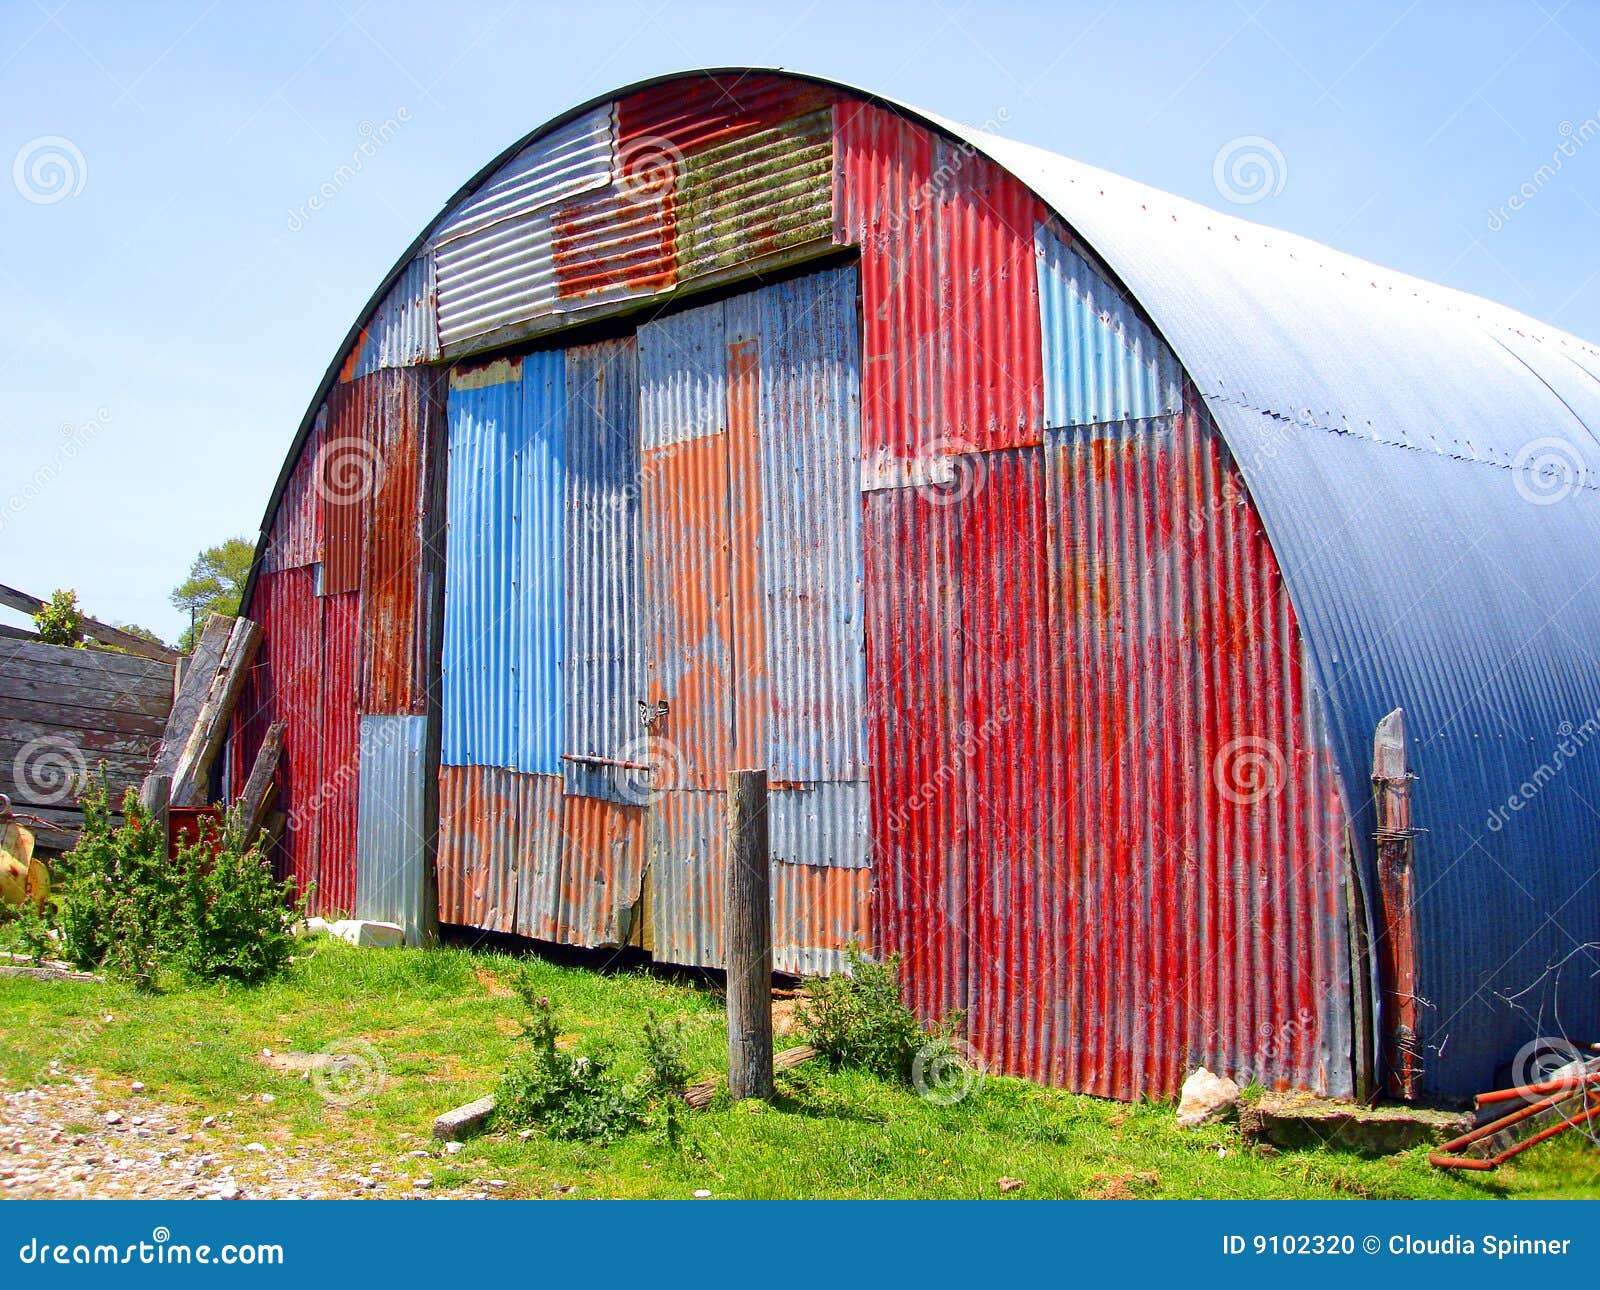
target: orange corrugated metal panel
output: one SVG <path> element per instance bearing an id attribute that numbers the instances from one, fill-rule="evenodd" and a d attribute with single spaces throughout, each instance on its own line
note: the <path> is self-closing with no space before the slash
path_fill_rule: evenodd
<path id="1" fill-rule="evenodd" d="M 1040 443 L 1043 417 L 1043 382 L 1033 230 L 1043 210 L 1020 183 L 985 160 L 882 108 L 853 101 L 836 106 L 835 237 L 840 243 L 860 246 L 863 298 L 863 452 L 868 461 L 920 459 Z"/>
<path id="2" fill-rule="evenodd" d="M 687 76 L 623 97 L 617 103 L 618 145 L 626 176 L 652 164 L 659 164 L 664 152 L 684 151 L 734 139 L 783 120 L 822 109 L 838 97 L 833 89 L 766 72 Z"/>
<path id="3" fill-rule="evenodd" d="M 777 862 L 772 865 L 774 969 L 800 975 L 821 975 L 841 972 L 848 967 L 847 950 L 854 948 L 866 953 L 871 952 L 871 871 Z"/>
<path id="4" fill-rule="evenodd" d="M 586 304 L 665 290 L 677 281 L 675 187 L 669 180 L 647 187 L 610 188 L 584 195 L 557 210 L 552 217 L 552 255 L 559 294 L 564 304 Z"/>
<path id="5" fill-rule="evenodd" d="M 365 544 L 361 620 L 365 646 L 361 676 L 361 711 L 379 714 L 425 714 L 428 667 L 426 622 L 428 611 L 423 562 L 427 464 L 430 444 L 444 433 L 442 412 L 435 391 L 435 374 L 428 368 L 383 369 L 359 381 L 371 385 L 367 401 L 369 420 L 363 432 L 381 481 L 368 502 L 368 529 L 375 539 Z"/>
<path id="6" fill-rule="evenodd" d="M 655 727 L 668 762 L 652 780 L 652 788 L 675 787 L 706 790 L 723 788 L 731 754 L 733 696 L 728 487 L 728 436 L 726 431 L 644 451 L 642 485 L 646 603 L 646 675 L 651 701 L 667 700 L 671 712 Z"/>
<path id="7" fill-rule="evenodd" d="M 727 373 L 728 430 L 731 671 L 734 687 L 731 768 L 763 768 L 769 765 L 769 715 L 771 702 L 767 680 L 765 604 L 762 561 L 763 503 L 761 492 L 760 397 L 760 341 L 755 334 L 758 319 L 748 296 L 728 302 Z"/>
<path id="8" fill-rule="evenodd" d="M 321 666 L 318 678 L 322 732 L 317 827 L 319 831 L 316 913 L 327 915 L 352 913 L 355 906 L 357 865 L 356 838 L 359 795 L 360 728 L 358 690 L 362 667 L 362 639 L 358 593 L 349 592 L 321 597 L 322 621 Z"/>
<path id="9" fill-rule="evenodd" d="M 323 554 L 322 592 L 331 594 L 355 591 L 360 586 L 365 513 L 373 488 L 382 483 L 369 428 L 373 414 L 370 404 L 374 386 L 371 379 L 339 384 L 330 392 L 328 424 L 315 461 L 316 483 L 322 506 Z"/>
<path id="10" fill-rule="evenodd" d="M 559 898 L 552 940 L 587 948 L 625 944 L 642 911 L 639 907 L 645 855 L 645 809 L 591 797 L 569 796 L 564 799 L 562 831 L 564 839 L 560 871 Z"/>
<path id="11" fill-rule="evenodd" d="M 517 772 L 488 766 L 443 766 L 439 772 L 439 832 L 437 862 L 441 922 L 501 932 L 516 931 L 517 867 L 522 850 L 522 809 Z"/>

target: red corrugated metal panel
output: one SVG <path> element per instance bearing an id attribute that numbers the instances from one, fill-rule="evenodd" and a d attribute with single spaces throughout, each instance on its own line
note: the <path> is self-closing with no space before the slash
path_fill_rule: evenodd
<path id="1" fill-rule="evenodd" d="M 618 100 L 618 145 L 626 176 L 636 173 L 641 166 L 659 165 L 664 151 L 675 149 L 681 152 L 738 137 L 789 118 L 824 108 L 837 98 L 834 90 L 779 75 L 750 73 L 683 77 Z"/>
<path id="2" fill-rule="evenodd" d="M 733 724 L 727 432 L 644 451 L 642 488 L 646 606 L 646 675 L 651 701 L 667 700 L 671 711 L 654 729 L 669 754 L 650 786 L 723 791 L 730 762 Z"/>
<path id="3" fill-rule="evenodd" d="M 857 102 L 836 106 L 835 237 L 841 244 L 860 245 L 863 298 L 863 451 L 865 459 L 907 459 L 1038 444 L 1041 436 L 1044 399 L 1033 229 L 1043 210 L 1022 185 L 983 159 L 935 137 L 886 110 Z"/>
<path id="4" fill-rule="evenodd" d="M 965 492 L 893 489 L 867 497 L 870 713 L 878 922 L 884 949 L 905 953 L 910 999 L 928 1020 L 965 1007 L 971 1039 L 998 1068 L 1121 1099 L 1174 1092 L 1198 1062 L 1262 1084 L 1326 1089 L 1348 1084 L 1350 1006 L 1343 914 L 1345 824 L 1329 753 L 1303 690 L 1300 640 L 1280 577 L 1254 511 L 1213 433 L 1189 417 L 1054 433 L 1046 446 L 963 461 Z"/>
<path id="5" fill-rule="evenodd" d="M 322 663 L 318 680 L 322 729 L 318 816 L 318 892 L 314 910 L 326 916 L 350 914 L 355 908 L 357 867 L 356 840 L 359 794 L 360 729 L 358 687 L 362 666 L 359 595 L 350 592 L 322 597 Z"/>
<path id="6" fill-rule="evenodd" d="M 568 796 L 564 802 L 563 826 L 564 844 L 561 862 L 559 904 L 552 938 L 563 943 L 586 947 L 615 946 L 626 942 L 635 920 L 644 913 L 639 908 L 645 853 L 645 809 L 590 797 Z"/>
<path id="7" fill-rule="evenodd" d="M 675 187 L 666 181 L 649 188 L 611 188 L 585 195 L 556 210 L 552 218 L 552 255 L 560 296 L 564 302 L 590 304 L 609 299 L 664 290 L 677 282 Z"/>
<path id="8" fill-rule="evenodd" d="M 241 750 L 252 757 L 266 726 L 273 720 L 284 721 L 286 728 L 278 776 L 280 799 L 289 814 L 275 863 L 280 877 L 293 877 L 301 892 L 312 891 L 313 902 L 321 898 L 316 886 L 323 792 L 321 697 L 323 659 L 321 602 L 315 593 L 315 572 L 309 566 L 260 575 L 250 613 L 263 629 L 263 641 L 251 678 L 252 695 L 250 729 Z"/>
<path id="9" fill-rule="evenodd" d="M 317 483 L 318 459 L 326 428 L 327 412 L 325 405 L 319 412 L 292 471 L 274 518 L 271 536 L 264 555 L 263 569 L 269 572 L 317 563 L 322 557 L 322 502 Z"/>
<path id="10" fill-rule="evenodd" d="M 434 394 L 434 374 L 429 368 L 383 369 L 359 381 L 372 384 L 367 401 L 369 421 L 362 431 L 381 476 L 381 485 L 367 503 L 369 531 L 375 536 L 365 547 L 362 587 L 362 632 L 364 636 L 360 704 L 363 713 L 422 715 L 426 710 L 427 661 L 425 657 L 427 601 L 424 585 L 422 546 L 425 504 L 425 465 L 430 441 L 444 433 L 442 411 Z"/>
<path id="11" fill-rule="evenodd" d="M 502 768 L 483 766 L 444 766 L 439 771 L 439 834 L 437 864 L 441 922 L 501 932 L 516 931 L 517 866 L 523 851 L 525 805 L 520 790 L 527 776 Z"/>
<path id="12" fill-rule="evenodd" d="M 847 951 L 853 947 L 865 953 L 871 951 L 871 871 L 775 862 L 772 867 L 774 964 L 776 970 L 800 975 L 823 975 L 845 971 L 848 965 Z"/>

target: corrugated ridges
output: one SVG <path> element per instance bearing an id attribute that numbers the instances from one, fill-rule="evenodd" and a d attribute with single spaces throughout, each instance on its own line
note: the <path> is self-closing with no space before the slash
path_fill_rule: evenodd
<path id="1" fill-rule="evenodd" d="M 357 878 L 354 914 L 357 918 L 396 923 L 404 928 L 408 944 L 420 945 L 424 915 L 423 900 L 427 840 L 425 814 L 427 717 L 367 715 L 360 718 L 360 760 L 357 835 Z"/>
<path id="2" fill-rule="evenodd" d="M 426 253 L 411 262 L 364 325 L 359 341 L 351 351 L 343 379 L 353 379 L 369 375 L 381 369 L 407 367 L 434 361 L 439 357 L 434 260 Z"/>
<path id="3" fill-rule="evenodd" d="M 588 797 L 569 795 L 564 799 L 562 821 L 563 843 L 558 898 L 552 938 L 561 943 L 591 948 L 616 946 L 628 941 L 644 911 L 639 908 L 645 858 L 645 808 Z"/>
<path id="4" fill-rule="evenodd" d="M 647 450 L 723 432 L 727 426 L 728 407 L 725 314 L 723 302 L 716 302 L 649 321 L 638 330 L 641 444 Z"/>
<path id="5" fill-rule="evenodd" d="M 655 959 L 673 964 L 719 966 L 724 963 L 723 921 L 726 835 L 724 791 L 672 788 L 653 800 L 646 826 Z"/>
<path id="6" fill-rule="evenodd" d="M 326 429 L 327 411 L 325 404 L 319 411 L 305 445 L 295 464 L 275 515 L 263 558 L 263 571 L 272 572 L 316 563 L 322 560 L 322 500 L 317 484 L 318 456 Z"/>
<path id="7" fill-rule="evenodd" d="M 1182 371 L 1175 357 L 1140 314 L 1138 309 L 1073 247 L 1064 234 L 1044 223 L 1036 231 L 1043 353 L 1045 425 L 1054 428 L 1169 415 L 1182 411 Z"/>
<path id="8" fill-rule="evenodd" d="M 835 90 L 767 72 L 729 75 L 691 75 L 626 96 L 617 101 L 618 141 L 624 157 L 637 156 L 642 162 L 668 148 L 683 151 L 725 143 L 787 119 L 824 109 L 838 97 Z"/>
<path id="9" fill-rule="evenodd" d="M 848 951 L 853 948 L 865 954 L 871 954 L 871 875 L 866 870 L 825 868 L 776 862 L 772 869 L 774 961 L 775 971 L 808 976 L 836 974 L 848 970 Z"/>
<path id="10" fill-rule="evenodd" d="M 526 827 L 536 817 L 527 790 L 532 777 L 493 766 L 444 766 L 439 771 L 439 833 L 437 865 L 441 922 L 508 933 L 517 931 L 518 866 L 529 850 Z"/>
<path id="11" fill-rule="evenodd" d="M 354 907 L 356 891 L 356 837 L 360 762 L 358 689 L 362 668 L 362 643 L 357 592 L 321 596 L 322 622 L 321 671 L 308 687 L 320 691 L 320 720 L 322 731 L 320 758 L 322 806 L 314 826 L 319 830 L 316 913 L 348 914 Z"/>
<path id="12" fill-rule="evenodd" d="M 671 288 L 678 281 L 676 189 L 671 181 L 646 188 L 608 188 L 579 198 L 553 212 L 551 255 L 561 307 L 592 306 L 657 293 Z"/>

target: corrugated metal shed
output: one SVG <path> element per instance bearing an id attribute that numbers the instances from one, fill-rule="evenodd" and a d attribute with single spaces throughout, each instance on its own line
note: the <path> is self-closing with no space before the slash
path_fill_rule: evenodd
<path id="1" fill-rule="evenodd" d="M 434 261 L 431 256 L 421 255 L 409 264 L 364 327 L 359 343 L 353 350 L 349 375 L 351 379 L 367 376 L 382 369 L 408 367 L 433 361 L 439 357 Z"/>
<path id="2" fill-rule="evenodd" d="M 427 838 L 425 812 L 427 780 L 431 772 L 426 762 L 427 718 L 419 716 L 365 716 L 360 719 L 360 774 L 356 854 L 358 875 L 354 915 L 359 918 L 400 924 L 410 945 L 421 944 L 425 914 L 423 902 Z"/>

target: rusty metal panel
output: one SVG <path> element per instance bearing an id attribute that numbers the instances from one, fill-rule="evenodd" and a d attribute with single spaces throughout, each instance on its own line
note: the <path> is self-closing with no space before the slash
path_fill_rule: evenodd
<path id="1" fill-rule="evenodd" d="M 371 491 L 379 481 L 370 435 L 372 386 L 367 382 L 338 384 L 329 394 L 327 425 L 314 461 L 315 487 L 322 509 L 323 554 L 319 592 L 326 595 L 357 591 L 360 584 L 366 511 Z"/>
<path id="2" fill-rule="evenodd" d="M 646 590 L 646 702 L 669 704 L 669 712 L 652 728 L 659 741 L 657 756 L 665 762 L 652 778 L 651 786 L 721 790 L 730 764 L 733 724 L 728 488 L 728 437 L 726 432 L 645 451 L 643 465 L 644 579 Z"/>
<path id="3" fill-rule="evenodd" d="M 781 784 L 772 788 L 769 795 L 769 845 L 774 861 L 817 867 L 864 869 L 870 866 L 869 792 L 866 782 Z"/>
<path id="4" fill-rule="evenodd" d="M 656 960 L 674 964 L 720 967 L 724 961 L 723 919 L 726 833 L 724 792 L 671 787 L 653 798 L 647 823 L 651 910 Z"/>
<path id="5" fill-rule="evenodd" d="M 552 213 L 551 254 L 560 306 L 565 309 L 587 308 L 659 292 L 673 286 L 677 280 L 676 245 L 676 188 L 669 179 L 651 185 L 621 186 L 586 194 Z"/>
<path id="6" fill-rule="evenodd" d="M 727 74 L 693 74 L 622 97 L 617 103 L 618 145 L 624 176 L 664 155 L 728 142 L 777 123 L 826 108 L 838 94 L 832 88 L 769 73 L 747 72 Z"/>
<path id="7" fill-rule="evenodd" d="M 435 293 L 434 262 L 431 255 L 423 254 L 409 263 L 365 324 L 352 354 L 348 379 L 357 379 L 383 369 L 408 367 L 435 361 L 439 356 Z"/>
<path id="8" fill-rule="evenodd" d="M 1054 428 L 1158 417 L 1183 411 L 1182 373 L 1174 355 L 1133 304 L 1057 229 L 1042 222 L 1036 232 L 1037 267 L 1042 327 L 1045 426 Z"/>
<path id="9" fill-rule="evenodd" d="M 322 499 L 319 487 L 319 460 L 327 422 L 327 408 L 325 404 L 318 410 L 307 439 L 296 460 L 278 504 L 263 558 L 263 571 L 271 572 L 313 564 L 322 560 Z"/>
<path id="10" fill-rule="evenodd" d="M 512 858 L 517 887 L 514 929 L 519 935 L 547 941 L 559 940 L 561 890 L 563 783 L 560 774 L 516 774 L 513 781 L 516 805 L 516 835 Z"/>
<path id="11" fill-rule="evenodd" d="M 318 854 L 316 913 L 348 914 L 354 907 L 356 888 L 356 838 L 360 758 L 358 690 L 362 669 L 362 642 L 358 593 L 349 592 L 322 596 L 322 644 L 320 676 L 321 714 L 320 784 L 321 806 L 316 823 L 321 832 Z"/>
<path id="12" fill-rule="evenodd" d="M 562 829 L 564 840 L 560 871 L 559 894 L 552 939 L 565 944 L 589 948 L 625 945 L 644 912 L 640 905 L 645 856 L 645 808 L 593 798 L 568 795 L 563 806 Z"/>
<path id="13" fill-rule="evenodd" d="M 676 207 L 678 276 L 681 281 L 706 276 L 832 240 L 832 111 L 824 110 L 685 153 L 678 182 Z"/>
<path id="14" fill-rule="evenodd" d="M 561 676 L 564 629 L 564 482 L 565 362 L 561 351 L 535 351 L 518 360 L 504 360 L 452 373 L 448 398 L 449 444 L 445 594 L 442 667 L 443 759 L 447 765 L 496 765 L 541 774 L 559 774 L 564 698 Z"/>
<path id="15" fill-rule="evenodd" d="M 366 715 L 360 718 L 360 756 L 357 837 L 357 878 L 354 917 L 398 924 L 405 930 L 407 944 L 420 945 L 424 912 L 424 871 L 427 841 L 425 812 L 427 717 Z"/>
<path id="16" fill-rule="evenodd" d="M 374 488 L 366 503 L 369 539 L 365 545 L 362 593 L 363 663 L 360 710 L 376 714 L 422 714 L 426 711 L 428 606 L 423 571 L 424 477 L 428 442 L 441 432 L 441 410 L 433 396 L 434 376 L 430 369 L 387 369 L 359 380 L 370 384 L 367 405 L 369 419 L 364 431 L 374 469 Z"/>
<path id="17" fill-rule="evenodd" d="M 563 752 L 630 761 L 629 750 L 643 734 L 637 704 L 644 698 L 642 557 L 640 546 L 640 472 L 637 347 L 633 338 L 567 349 L 566 504 L 566 728 Z M 637 802 L 615 771 L 568 761 L 563 768 L 567 793 Z"/>
<path id="18" fill-rule="evenodd" d="M 441 922 L 507 933 L 516 931 L 519 858 L 524 836 L 525 803 L 519 790 L 527 777 L 497 766 L 442 766 L 439 772 L 439 831 L 437 865 Z"/>
<path id="19" fill-rule="evenodd" d="M 864 780 L 866 773 L 864 720 L 865 652 L 860 519 L 860 387 L 855 268 L 823 271 L 760 291 L 761 478 L 768 683 L 771 695 L 771 749 L 766 763 L 779 780 Z"/>
<path id="20" fill-rule="evenodd" d="M 727 427 L 728 406 L 725 307 L 720 301 L 649 321 L 638 331 L 641 445 L 647 450 L 723 432 Z"/>
<path id="21" fill-rule="evenodd" d="M 733 766 L 748 768 L 769 766 L 772 703 L 768 672 L 764 566 L 766 534 L 762 503 L 761 348 L 761 291 L 733 297 L 726 304 L 729 545 L 730 641 L 733 731 L 730 752 Z"/>
<path id="22" fill-rule="evenodd" d="M 862 320 L 863 451 L 872 473 L 887 469 L 886 464 L 1039 443 L 1043 427 L 1038 287 L 1034 262 L 1034 228 L 1042 209 L 1025 187 L 972 149 L 956 145 L 884 108 L 853 101 L 836 106 L 835 239 L 859 247 L 864 304 Z"/>
<path id="23" fill-rule="evenodd" d="M 871 953 L 871 873 L 862 869 L 822 868 L 776 860 L 772 867 L 774 966 L 777 971 L 806 976 L 829 975 L 848 971 L 848 949 Z"/>

